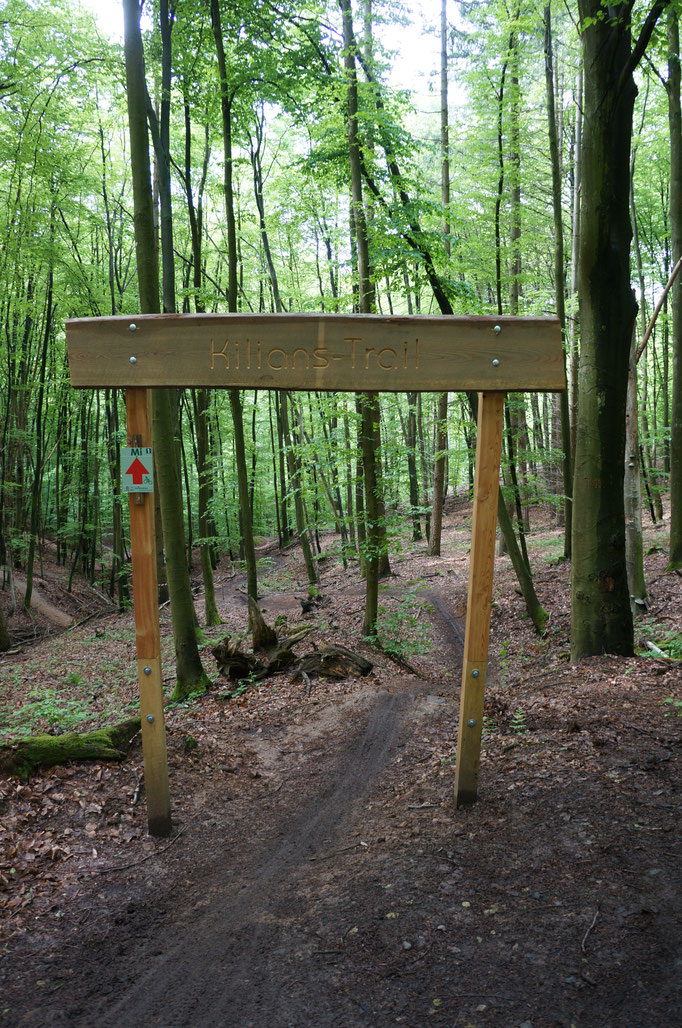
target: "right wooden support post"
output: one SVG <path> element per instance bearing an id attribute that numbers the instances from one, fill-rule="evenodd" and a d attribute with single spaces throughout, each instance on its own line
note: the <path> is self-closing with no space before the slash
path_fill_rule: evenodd
<path id="1" fill-rule="evenodd" d="M 488 652 L 494 564 L 504 399 L 504 392 L 483 392 L 478 394 L 478 421 L 475 472 L 473 517 L 461 695 L 455 782 L 455 799 L 458 806 L 474 803 L 477 797 L 485 687 Z"/>

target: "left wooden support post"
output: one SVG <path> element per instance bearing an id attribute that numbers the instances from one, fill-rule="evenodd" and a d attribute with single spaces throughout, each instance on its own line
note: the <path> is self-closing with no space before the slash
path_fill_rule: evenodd
<path id="1" fill-rule="evenodd" d="M 132 564 L 137 659 L 147 811 L 150 835 L 169 836 L 171 829 L 170 804 L 161 663 L 155 533 L 154 493 L 131 493 L 129 497 Z M 126 392 L 128 446 L 151 446 L 151 390 L 144 388 L 128 388 Z"/>

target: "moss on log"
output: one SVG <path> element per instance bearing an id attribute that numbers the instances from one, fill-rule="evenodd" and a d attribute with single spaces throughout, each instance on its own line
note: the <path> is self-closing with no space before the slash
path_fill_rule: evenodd
<path id="1" fill-rule="evenodd" d="M 73 761 L 97 761 L 122 760 L 126 757 L 131 740 L 140 731 L 140 719 L 136 718 L 95 731 L 84 733 L 70 733 L 59 736 L 40 735 L 0 746 L 0 773 L 16 775 L 25 781 L 35 770 Z"/>
<path id="2" fill-rule="evenodd" d="M 372 670 L 373 664 L 360 655 L 355 653 L 340 645 L 331 645 L 318 650 L 302 658 L 299 662 L 299 671 L 308 674 L 338 680 L 344 679 L 354 674 L 365 676 Z"/>

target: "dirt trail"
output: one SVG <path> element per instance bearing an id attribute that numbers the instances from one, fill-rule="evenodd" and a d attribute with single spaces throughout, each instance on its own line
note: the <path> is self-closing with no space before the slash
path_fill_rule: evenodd
<path id="1" fill-rule="evenodd" d="M 140 861 L 78 878 L 92 907 L 49 939 L 42 963 L 35 956 L 23 972 L 19 946 L 12 951 L 14 974 L 24 976 L 6 1023 L 26 1028 L 131 1028 L 151 1024 L 167 1028 L 359 1028 L 364 1025 L 455 1028 L 663 1028 L 682 1023 L 679 928 L 682 911 L 679 830 L 682 723 L 656 714 L 663 688 L 632 663 L 638 686 L 613 678 L 616 658 L 565 675 L 541 653 L 523 669 L 537 679 L 520 698 L 492 677 L 481 801 L 473 810 L 455 810 L 451 798 L 462 632 L 460 600 L 434 589 L 420 594 L 430 602 L 439 647 L 426 678 L 384 675 L 372 681 L 283 693 L 279 713 L 272 717 L 272 697 L 264 693 L 259 710 L 233 708 L 230 737 L 217 733 L 174 812 L 182 836 L 167 849 L 160 843 Z M 521 710 L 521 727 L 509 728 L 512 712 Z M 266 598 L 271 614 L 278 608 L 275 596 Z"/>
<path id="2" fill-rule="evenodd" d="M 31 603 L 32 609 L 38 611 L 59 629 L 69 628 L 74 622 L 73 616 L 57 606 L 44 596 L 39 588 L 34 584 L 32 592 Z M 26 592 L 26 579 L 15 571 L 14 577 L 16 593 L 23 599 Z"/>
<path id="3" fill-rule="evenodd" d="M 394 750 L 403 719 L 415 700 L 408 691 L 395 694 L 380 693 L 374 698 L 366 724 L 350 745 L 328 756 L 318 768 L 318 790 L 307 798 L 301 809 L 291 809 L 291 796 L 267 813 L 275 820 L 266 826 L 266 839 L 249 840 L 249 833 L 237 831 L 238 851 L 232 838 L 229 852 L 211 856 L 201 872 L 201 896 L 194 911 L 169 911 L 173 925 L 173 945 L 150 957 L 148 939 L 143 939 L 122 955 L 123 980 L 137 979 L 121 996 L 103 998 L 98 1010 L 89 1012 L 94 1023 L 121 1027 L 152 1023 L 162 1009 L 164 1026 L 297 1024 L 296 1002 L 288 1006 L 287 992 L 292 983 L 286 972 L 288 954 L 295 949 L 317 947 L 315 938 L 301 935 L 293 926 L 303 907 L 325 893 L 329 872 L 325 856 L 341 848 L 362 825 L 365 799 Z M 307 1000 L 321 1011 L 330 997 L 314 994 Z M 72 1024 L 79 1015 L 74 1010 L 67 1015 Z M 137 978 L 134 969 L 146 968 Z"/>
<path id="4" fill-rule="evenodd" d="M 135 1027 L 157 1022 L 166 1027 L 207 1025 L 238 1026 L 338 1024 L 339 1009 L 346 1007 L 343 1024 L 365 1023 L 364 1009 L 349 1001 L 324 964 L 340 953 L 337 934 L 327 946 L 319 940 L 324 931 L 324 911 L 331 907 L 330 932 L 344 909 L 353 910 L 353 902 L 338 868 L 339 855 L 368 846 L 361 835 L 371 833 L 369 807 L 379 779 L 405 742 L 400 738 L 444 700 L 429 694 L 434 684 L 398 678 L 387 693 L 369 687 L 339 703 L 327 705 L 304 730 L 290 726 L 270 738 L 257 737 L 248 744 L 264 771 L 281 779 L 276 792 L 235 818 L 225 802 L 213 809 L 219 830 L 211 832 L 200 866 L 184 868 L 189 895 L 177 896 L 173 890 L 135 911 L 102 947 L 100 973 L 89 972 L 87 982 L 72 982 L 80 996 L 77 1004 L 53 1008 L 47 1024 Z M 428 597 L 443 625 L 452 651 L 461 651 L 461 625 L 434 591 Z M 317 964 L 311 977 L 301 981 L 302 964 Z"/>

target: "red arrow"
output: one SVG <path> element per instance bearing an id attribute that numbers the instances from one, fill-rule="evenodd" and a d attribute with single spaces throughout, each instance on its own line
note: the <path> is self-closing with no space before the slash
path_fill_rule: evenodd
<path id="1" fill-rule="evenodd" d="M 148 470 L 137 457 L 125 473 L 125 474 L 132 475 L 133 485 L 141 485 L 143 481 L 143 475 L 149 474 Z"/>

